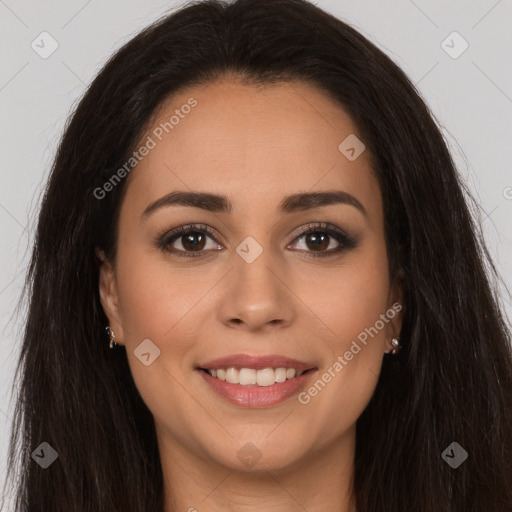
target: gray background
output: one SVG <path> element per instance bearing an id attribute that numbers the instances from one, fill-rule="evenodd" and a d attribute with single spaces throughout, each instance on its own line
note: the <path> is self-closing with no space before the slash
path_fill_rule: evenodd
<path id="1" fill-rule="evenodd" d="M 105 1 L 54 0 L 41 2 L 33 0 L 0 0 L 0 228 L 1 234 L 0 257 L 0 477 L 3 482 L 12 405 L 10 398 L 15 363 L 19 348 L 23 314 L 14 311 L 26 270 L 40 196 L 65 122 L 72 107 L 109 56 L 142 28 L 168 10 L 184 3 L 172 1 L 113 0 Z M 481 205 L 482 225 L 490 251 L 507 286 L 512 289 L 512 174 L 510 170 L 510 123 L 512 119 L 511 1 L 481 0 L 444 2 L 440 0 L 398 0 L 386 3 L 377 1 L 319 0 L 316 4 L 348 22 L 383 50 L 410 76 L 433 111 L 450 147 L 460 172 Z M 58 50 L 44 60 L 30 46 L 44 30 L 58 42 Z M 440 44 L 455 30 L 469 43 L 468 49 L 456 58 L 450 57 Z M 505 310 L 510 319 L 512 310 L 507 294 L 502 293 Z M 456 53 L 461 49 L 461 41 L 447 42 Z"/>

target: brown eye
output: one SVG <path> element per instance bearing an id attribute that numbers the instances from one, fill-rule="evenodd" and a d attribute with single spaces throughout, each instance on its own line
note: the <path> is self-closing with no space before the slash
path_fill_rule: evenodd
<path id="1" fill-rule="evenodd" d="M 299 240 L 304 239 L 305 244 L 304 252 L 313 257 L 334 255 L 339 253 L 346 249 L 350 249 L 356 247 L 357 241 L 339 228 L 332 227 L 328 224 L 322 224 L 313 226 L 303 230 L 295 240 Z M 294 246 L 299 245 L 295 241 Z"/>
<path id="2" fill-rule="evenodd" d="M 197 231 L 187 233 L 186 235 L 181 235 L 182 242 L 182 246 L 187 250 L 193 251 L 197 251 L 203 249 L 205 245 L 206 239 L 205 235 L 201 232 Z"/>
<path id="3" fill-rule="evenodd" d="M 329 243 L 331 236 L 328 234 L 323 233 L 319 231 L 315 231 L 305 235 L 306 244 L 308 248 L 314 251 L 322 251 L 328 249 Z"/>
<path id="4" fill-rule="evenodd" d="M 202 227 L 192 226 L 183 226 L 168 233 L 163 236 L 158 240 L 157 244 L 163 251 L 173 253 L 179 256 L 192 257 L 200 256 L 209 250 L 223 248 L 218 243 L 212 230 L 206 226 Z M 216 243 L 207 248 L 208 239 L 209 239 Z"/>

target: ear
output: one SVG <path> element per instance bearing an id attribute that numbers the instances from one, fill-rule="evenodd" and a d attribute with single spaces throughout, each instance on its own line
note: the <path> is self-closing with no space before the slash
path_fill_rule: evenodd
<path id="1" fill-rule="evenodd" d="M 100 300 L 104 311 L 108 319 L 111 328 L 115 336 L 115 342 L 119 345 L 124 344 L 124 332 L 122 326 L 116 283 L 115 272 L 113 267 L 106 257 L 102 250 L 96 248 L 96 255 L 99 260 L 99 290 Z"/>
<path id="2" fill-rule="evenodd" d="M 387 331 L 386 348 L 386 352 L 390 352 L 394 348 L 391 342 L 392 338 L 400 339 L 400 335 L 402 327 L 403 318 L 405 310 L 403 286 L 404 278 L 405 274 L 401 268 L 397 273 L 397 274 L 391 286 L 388 301 L 388 310 L 395 313 L 392 319 L 390 315 L 386 314 L 390 319 Z"/>

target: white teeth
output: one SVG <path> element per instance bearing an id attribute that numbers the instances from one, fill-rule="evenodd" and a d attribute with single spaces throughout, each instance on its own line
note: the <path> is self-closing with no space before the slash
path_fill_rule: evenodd
<path id="1" fill-rule="evenodd" d="M 252 385 L 256 384 L 257 380 L 257 371 L 253 369 L 245 368 L 241 368 L 239 374 L 239 383 L 242 385 Z"/>
<path id="2" fill-rule="evenodd" d="M 305 370 L 297 371 L 292 368 L 286 368 L 282 367 L 276 368 L 268 368 L 257 370 L 249 368 L 243 368 L 239 369 L 231 367 L 226 369 L 207 370 L 210 375 L 219 379 L 233 384 L 248 385 L 269 386 L 278 383 L 284 382 L 288 379 L 292 379 L 303 374 Z"/>
<path id="3" fill-rule="evenodd" d="M 274 384 L 275 384 L 275 372 L 273 368 L 265 368 L 267 369 L 258 370 L 257 373 L 257 384 L 260 386 L 268 386 Z"/>
<path id="4" fill-rule="evenodd" d="M 287 377 L 287 372 L 285 368 L 277 368 L 275 371 L 275 381 L 278 382 L 285 382 Z"/>
<path id="5" fill-rule="evenodd" d="M 226 371 L 226 381 L 229 383 L 235 384 L 239 384 L 240 383 L 239 378 L 239 370 L 235 368 L 228 368 Z"/>

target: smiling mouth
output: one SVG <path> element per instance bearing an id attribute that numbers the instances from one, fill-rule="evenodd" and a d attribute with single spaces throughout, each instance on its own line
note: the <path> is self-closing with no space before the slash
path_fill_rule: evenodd
<path id="1" fill-rule="evenodd" d="M 195 370 L 201 375 L 207 385 L 217 396 L 237 406 L 247 408 L 264 408 L 271 407 L 286 401 L 301 391 L 313 375 L 317 372 L 318 367 L 300 370 L 278 366 L 277 368 L 268 367 L 259 369 L 230 367 L 226 368 L 208 369 L 199 367 Z"/>

